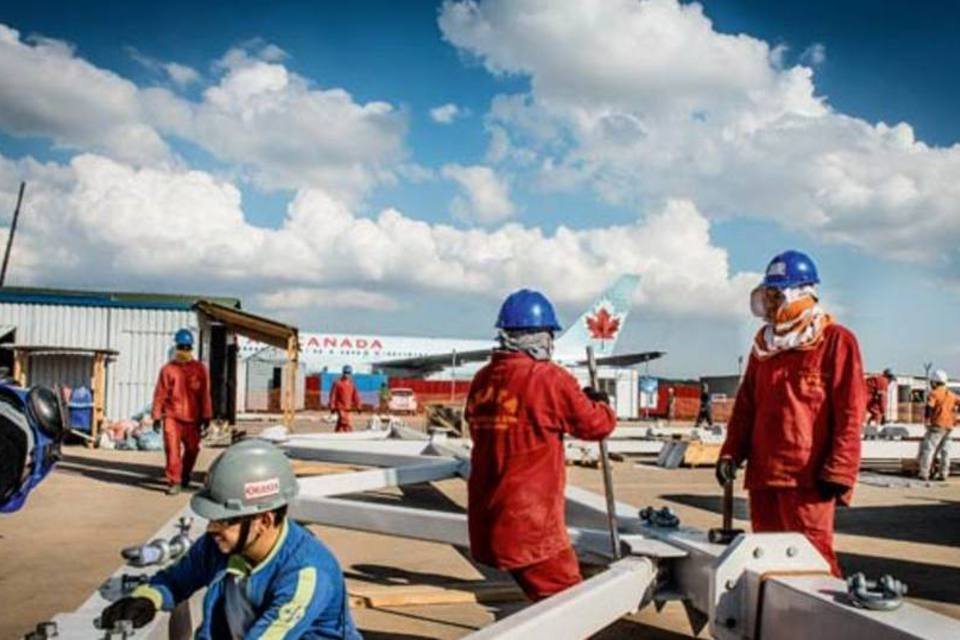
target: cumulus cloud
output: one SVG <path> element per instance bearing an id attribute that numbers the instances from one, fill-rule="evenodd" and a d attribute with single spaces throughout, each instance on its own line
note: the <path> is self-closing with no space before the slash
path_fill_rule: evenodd
<path id="1" fill-rule="evenodd" d="M 826 61 L 826 47 L 821 43 L 813 43 L 802 52 L 800 59 L 802 63 L 812 66 L 817 66 Z"/>
<path id="2" fill-rule="evenodd" d="M 91 149 L 109 153 L 115 157 L 137 162 L 165 162 L 170 160 L 170 151 L 158 132 L 145 122 L 136 85 L 114 73 L 96 67 L 76 56 L 72 47 L 63 42 L 47 38 L 22 39 L 18 31 L 0 24 L 0 76 L 3 80 L 0 90 L 0 129 L 14 136 L 42 136 L 50 138 L 59 146 L 72 149 Z"/>
<path id="3" fill-rule="evenodd" d="M 519 286 L 540 286 L 562 303 L 584 303 L 622 272 L 641 275 L 636 301 L 648 314 L 743 317 L 747 293 L 758 275 L 731 272 L 725 251 L 711 243 L 708 219 L 689 201 L 672 201 L 643 219 L 617 226 L 576 230 L 561 226 L 551 233 L 513 223 L 488 230 L 427 223 L 388 207 L 374 218 L 360 217 L 346 203 L 319 189 L 298 190 L 279 229 L 258 228 L 245 221 L 240 193 L 233 184 L 200 171 L 133 167 L 102 156 L 84 153 L 65 165 L 0 159 L 0 207 L 9 211 L 21 176 L 30 182 L 26 210 L 14 255 L 10 282 L 73 286 L 122 281 L 124 287 L 240 293 L 275 310 L 327 304 L 375 309 L 393 309 L 394 299 L 383 292 L 472 295 L 496 299 Z"/>
<path id="4" fill-rule="evenodd" d="M 152 72 L 156 74 L 165 76 L 175 85 L 181 88 L 200 81 L 201 76 L 196 70 L 189 66 L 174 62 L 164 62 L 146 55 L 134 47 L 128 46 L 126 49 L 131 58 Z"/>
<path id="5" fill-rule="evenodd" d="M 442 169 L 442 176 L 459 184 L 462 193 L 455 197 L 450 204 L 450 210 L 457 218 L 467 221 L 474 221 L 486 224 L 500 221 L 513 216 L 517 210 L 509 195 L 509 189 L 505 181 L 489 167 L 477 165 L 473 166 L 464 166 L 456 164 L 447 164 Z"/>
<path id="6" fill-rule="evenodd" d="M 744 34 L 720 34 L 698 4 L 664 0 L 607 0 L 600 2 L 529 0 L 446 1 L 438 20 L 444 37 L 463 52 L 476 57 L 492 74 L 525 76 L 531 81 L 528 93 L 497 96 L 486 119 L 492 135 L 489 157 L 519 171 L 529 165 L 529 177 L 546 190 L 572 190 L 589 187 L 611 204 L 642 208 L 676 197 L 689 198 L 711 216 L 752 216 L 774 220 L 823 240 L 841 242 L 899 259 L 958 264 L 960 237 L 960 145 L 936 149 L 916 140 L 909 124 L 873 124 L 834 111 L 816 91 L 811 66 L 782 66 L 783 49 Z M 805 57 L 810 65 L 822 61 L 824 50 L 813 47 Z"/>
<path id="7" fill-rule="evenodd" d="M 456 119 L 467 116 L 467 111 L 452 103 L 447 103 L 440 106 L 430 109 L 429 113 L 432 120 L 437 123 L 442 124 L 452 124 Z"/>

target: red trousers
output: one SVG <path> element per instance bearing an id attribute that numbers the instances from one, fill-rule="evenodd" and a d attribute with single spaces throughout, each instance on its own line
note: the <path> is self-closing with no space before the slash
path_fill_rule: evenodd
<path id="1" fill-rule="evenodd" d="M 337 421 L 335 429 L 335 432 L 353 432 L 349 411 L 345 410 L 337 410 Z"/>
<path id="2" fill-rule="evenodd" d="M 166 461 L 165 475 L 169 485 L 174 485 L 189 482 L 194 467 L 199 453 L 201 437 L 200 432 L 200 424 L 181 421 L 168 417 L 164 421 L 163 433 Z"/>
<path id="3" fill-rule="evenodd" d="M 555 556 L 531 565 L 510 570 L 511 574 L 528 598 L 533 601 L 539 601 L 575 585 L 582 581 L 577 558 L 575 553 L 571 547 L 567 547 Z"/>
<path id="4" fill-rule="evenodd" d="M 867 405 L 868 417 L 868 421 L 873 421 L 878 424 L 882 424 L 885 422 L 884 407 L 882 403 L 872 401 Z"/>
<path id="5" fill-rule="evenodd" d="M 829 563 L 832 575 L 842 577 L 833 547 L 835 504 L 835 498 L 823 499 L 815 489 L 785 489 L 750 490 L 749 495 L 751 526 L 755 533 L 778 532 L 796 532 L 804 534 L 811 543 Z"/>

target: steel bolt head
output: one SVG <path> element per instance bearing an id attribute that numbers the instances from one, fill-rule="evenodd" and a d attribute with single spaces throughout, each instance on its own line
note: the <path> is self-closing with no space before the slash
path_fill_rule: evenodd
<path id="1" fill-rule="evenodd" d="M 754 549 L 753 553 L 753 557 L 758 559 L 762 557 L 764 554 L 763 548 L 758 547 Z"/>
<path id="2" fill-rule="evenodd" d="M 728 590 L 732 590 L 735 588 L 735 584 L 733 580 L 732 579 L 728 580 L 727 580 L 725 584 L 725 588 Z"/>
<path id="3" fill-rule="evenodd" d="M 736 619 L 732 617 L 728 617 L 724 622 L 724 624 L 728 629 L 732 629 L 736 628 L 737 624 L 737 623 Z"/>
<path id="4" fill-rule="evenodd" d="M 798 552 L 797 548 L 791 546 L 787 548 L 786 553 L 787 556 L 792 558 L 792 557 L 796 556 Z"/>

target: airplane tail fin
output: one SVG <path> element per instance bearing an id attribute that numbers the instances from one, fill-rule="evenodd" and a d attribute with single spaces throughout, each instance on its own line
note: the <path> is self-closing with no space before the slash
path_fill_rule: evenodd
<path id="1" fill-rule="evenodd" d="M 591 345 L 598 357 L 612 354 L 617 340 L 628 316 L 634 291 L 639 281 L 639 276 L 631 274 L 625 274 L 620 277 L 594 301 L 590 308 L 575 321 L 556 341 L 555 350 L 560 353 L 583 354 L 587 345 Z"/>

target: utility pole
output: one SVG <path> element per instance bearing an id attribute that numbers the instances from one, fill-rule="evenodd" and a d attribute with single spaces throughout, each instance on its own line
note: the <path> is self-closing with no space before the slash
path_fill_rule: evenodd
<path id="1" fill-rule="evenodd" d="M 0 270 L 0 287 L 4 287 L 8 264 L 19 215 L 23 196 L 25 188 L 25 182 L 21 181 L 19 191 L 17 202 L 14 213 L 8 238 L 2 265 L 2 270 Z"/>

